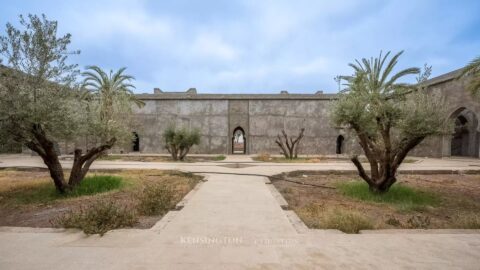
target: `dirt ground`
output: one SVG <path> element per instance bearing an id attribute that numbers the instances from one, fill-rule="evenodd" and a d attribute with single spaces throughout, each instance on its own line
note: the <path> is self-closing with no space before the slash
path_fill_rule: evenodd
<path id="1" fill-rule="evenodd" d="M 400 209 L 393 204 L 363 201 L 343 195 L 337 187 L 342 181 L 361 180 L 357 175 L 316 174 L 311 172 L 293 172 L 272 177 L 271 181 L 284 197 L 292 208 L 308 227 L 316 228 L 319 215 L 330 210 L 353 211 L 365 217 L 373 223 L 374 228 L 378 229 L 399 228 L 469 228 L 478 226 L 480 219 L 480 175 L 439 174 L 435 175 L 399 175 L 397 184 L 406 185 L 420 191 L 425 191 L 435 194 L 441 201 L 435 206 L 418 207 L 411 209 Z M 471 219 L 476 220 L 472 226 Z"/>
<path id="2" fill-rule="evenodd" d="M 99 200 L 104 199 L 112 200 L 117 203 L 124 206 L 131 206 L 135 201 L 135 195 L 146 185 L 150 183 L 166 183 L 172 185 L 176 193 L 175 200 L 177 204 L 203 177 L 172 171 L 146 170 L 126 170 L 124 171 L 116 170 L 96 172 L 90 172 L 89 175 L 94 174 L 103 174 L 121 176 L 125 181 L 125 185 L 120 189 L 88 196 L 70 197 L 44 201 L 32 198 L 33 201 L 19 200 L 19 198 L 28 198 L 29 194 L 35 194 L 35 190 L 53 184 L 46 170 L 22 171 L 9 169 L 7 170 L 0 170 L 0 226 L 48 227 L 53 227 L 51 221 L 59 217 L 70 210 L 74 210 L 89 206 Z M 162 216 L 140 216 L 139 221 L 134 228 L 151 228 Z"/>

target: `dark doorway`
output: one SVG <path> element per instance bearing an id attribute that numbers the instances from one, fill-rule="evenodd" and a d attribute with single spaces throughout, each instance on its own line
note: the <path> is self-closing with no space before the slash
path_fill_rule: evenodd
<path id="1" fill-rule="evenodd" d="M 138 134 L 135 132 L 133 132 L 133 152 L 139 152 L 140 150 L 140 142 Z"/>
<path id="2" fill-rule="evenodd" d="M 469 143 L 470 134 L 469 132 L 468 121 L 463 115 L 459 115 L 455 120 L 455 128 L 451 143 L 451 156 L 469 156 L 468 150 L 470 146 Z"/>
<path id="3" fill-rule="evenodd" d="M 246 138 L 244 130 L 240 127 L 238 127 L 234 130 L 232 140 L 232 153 L 235 154 L 245 154 L 246 152 Z"/>
<path id="4" fill-rule="evenodd" d="M 336 143 L 336 154 L 342 154 L 343 152 L 343 145 L 344 137 L 341 135 L 340 134 L 337 138 Z"/>

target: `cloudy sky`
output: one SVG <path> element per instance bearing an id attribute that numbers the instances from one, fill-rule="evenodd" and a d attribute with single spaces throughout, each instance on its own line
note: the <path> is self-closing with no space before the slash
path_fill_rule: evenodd
<path id="1" fill-rule="evenodd" d="M 461 67 L 480 53 L 480 1 L 407 0 L 367 0 L 359 1 L 249 0 L 201 1 L 189 0 L 156 1 L 90 0 L 66 1 L 2 0 L 0 11 L 0 30 L 3 35 L 6 22 L 17 23 L 19 14 L 36 13 L 45 13 L 49 19 L 58 20 L 60 33 L 71 33 L 73 37 L 72 49 L 80 49 L 82 54 L 71 59 L 82 67 L 94 64 L 106 69 L 115 69 L 126 66 L 128 72 L 136 77 L 137 92 L 152 92 L 155 86 L 165 91 L 182 91 L 194 86 L 202 93 L 275 93 L 285 89 L 292 93 L 311 93 L 316 91 L 335 92 L 338 88 L 333 76 L 352 73 L 347 64 L 357 58 L 376 56 L 382 50 L 405 51 L 398 67 L 422 66 L 425 62 L 433 66 L 433 77 Z"/>

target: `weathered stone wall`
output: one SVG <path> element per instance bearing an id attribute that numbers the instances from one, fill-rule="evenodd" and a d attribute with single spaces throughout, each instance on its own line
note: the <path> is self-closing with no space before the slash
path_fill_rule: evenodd
<path id="1" fill-rule="evenodd" d="M 297 136 L 301 128 L 305 128 L 305 136 L 302 140 L 300 146 L 300 154 L 335 154 L 336 143 L 336 139 L 340 131 L 332 127 L 328 115 L 328 107 L 331 101 L 321 100 L 251 100 L 249 103 L 249 116 L 250 120 L 249 133 L 250 143 L 248 146 L 250 153 L 259 153 L 263 152 L 276 154 L 280 153 L 279 147 L 275 144 L 275 140 L 278 134 L 284 129 L 288 135 Z"/>
<path id="2" fill-rule="evenodd" d="M 228 100 L 145 100 L 146 105 L 142 109 L 135 108 L 136 118 L 141 124 L 139 130 L 136 130 L 140 138 L 140 152 L 147 153 L 165 153 L 163 134 L 166 128 L 170 125 L 192 129 L 199 129 L 201 136 L 201 140 L 200 145 L 192 148 L 190 153 L 213 153 L 226 154 L 227 137 L 228 129 Z"/>
<path id="3" fill-rule="evenodd" d="M 200 145 L 192 148 L 192 153 L 220 154 L 232 154 L 232 139 L 235 128 L 240 127 L 246 132 L 247 154 L 264 153 L 278 154 L 280 150 L 275 143 L 276 136 L 284 129 L 290 135 L 296 136 L 301 128 L 305 128 L 305 136 L 300 145 L 300 154 L 335 154 L 337 137 L 342 131 L 331 126 L 328 113 L 329 100 L 305 100 L 287 99 L 281 100 L 269 99 L 247 100 L 212 100 L 206 99 L 190 100 L 172 99 L 166 100 L 157 99 L 153 100 L 145 100 L 146 106 L 140 109 L 136 109 L 136 116 L 142 127 L 140 130 L 136 130 L 140 137 L 140 151 L 144 153 L 165 153 L 162 135 L 164 130 L 171 124 L 181 127 L 196 128 L 200 130 L 202 137 Z M 345 138 L 343 151 L 347 153 L 349 148 L 353 148 L 349 142 L 349 137 L 344 134 Z"/>
<path id="4" fill-rule="evenodd" d="M 480 115 L 480 103 L 472 97 L 467 88 L 469 81 L 468 79 L 456 79 L 458 71 L 454 71 L 430 80 L 430 85 L 428 88 L 430 95 L 434 95 L 444 97 L 447 103 L 449 113 L 449 119 L 453 121 L 461 114 L 467 114 L 469 122 L 469 138 L 468 151 L 468 156 L 479 157 L 479 136 L 478 115 Z M 453 135 L 447 134 L 442 136 L 437 136 L 428 138 L 414 149 L 410 155 L 425 157 L 447 157 L 451 156 L 451 144 Z"/>

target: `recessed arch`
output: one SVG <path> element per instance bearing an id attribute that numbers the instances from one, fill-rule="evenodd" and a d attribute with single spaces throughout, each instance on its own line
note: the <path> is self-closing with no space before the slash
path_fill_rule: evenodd
<path id="1" fill-rule="evenodd" d="M 234 129 L 232 136 L 232 153 L 235 154 L 246 154 L 246 140 L 247 140 L 245 132 L 243 128 L 239 126 Z"/>
<path id="2" fill-rule="evenodd" d="M 132 149 L 133 152 L 139 152 L 140 150 L 140 140 L 139 136 L 137 132 L 133 132 Z"/>
<path id="3" fill-rule="evenodd" d="M 343 148 L 344 148 L 343 144 L 344 140 L 344 136 L 343 135 L 339 135 L 336 140 L 336 154 L 343 154 Z"/>
<path id="4" fill-rule="evenodd" d="M 453 133 L 447 141 L 448 145 L 447 146 L 451 156 L 478 157 L 479 153 L 479 148 L 478 123 L 478 119 L 475 113 L 471 110 L 465 107 L 459 107 L 453 111 L 449 118 L 454 124 L 454 129 Z"/>

